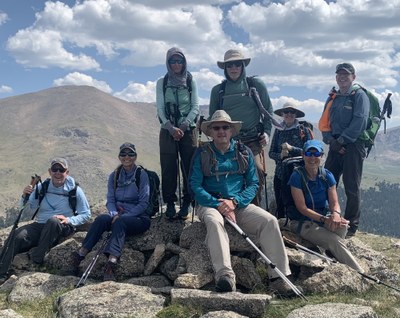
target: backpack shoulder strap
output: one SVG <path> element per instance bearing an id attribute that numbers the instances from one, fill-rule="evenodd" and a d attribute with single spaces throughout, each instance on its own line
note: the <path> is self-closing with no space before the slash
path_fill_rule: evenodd
<path id="1" fill-rule="evenodd" d="M 145 169 L 141 166 L 138 166 L 135 173 L 135 183 L 139 191 L 140 187 L 140 181 L 141 173 L 142 169 Z"/>
<path id="2" fill-rule="evenodd" d="M 68 196 L 69 204 L 71 208 L 72 209 L 74 214 L 76 214 L 77 199 L 77 195 L 76 195 L 79 184 L 78 182 L 75 182 L 75 185 L 73 189 L 68 192 Z"/>
<path id="3" fill-rule="evenodd" d="M 193 77 L 191 73 L 188 70 L 187 75 L 186 82 L 189 93 L 191 94 L 192 90 L 192 81 Z"/>
<path id="4" fill-rule="evenodd" d="M 223 109 L 223 97 L 225 93 L 226 84 L 227 80 L 225 78 L 220 84 L 220 88 L 218 92 L 218 106 L 217 110 L 219 110 Z"/>
<path id="5" fill-rule="evenodd" d="M 49 186 L 50 180 L 50 178 L 48 178 L 43 182 L 41 183 L 41 187 L 40 192 L 37 187 L 35 194 L 35 199 L 38 199 L 39 201 L 38 205 L 39 207 L 43 199 L 47 192 Z"/>
<path id="6" fill-rule="evenodd" d="M 122 165 L 119 165 L 114 171 L 114 178 L 113 182 L 114 188 L 114 192 L 117 188 L 118 184 L 118 180 L 122 167 Z"/>
<path id="7" fill-rule="evenodd" d="M 163 95 L 165 96 L 166 89 L 168 81 L 168 73 L 166 73 L 163 79 Z"/>

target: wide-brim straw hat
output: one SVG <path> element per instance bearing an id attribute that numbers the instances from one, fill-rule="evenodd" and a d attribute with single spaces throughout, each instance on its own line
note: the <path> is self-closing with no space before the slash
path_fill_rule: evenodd
<path id="1" fill-rule="evenodd" d="M 295 105 L 289 102 L 286 102 L 282 107 L 282 108 L 275 110 L 274 113 L 279 116 L 283 116 L 284 115 L 283 113 L 284 111 L 289 109 L 293 111 L 296 115 L 296 118 L 300 118 L 305 116 L 305 113 L 298 109 L 297 108 Z"/>
<path id="2" fill-rule="evenodd" d="M 231 50 L 226 51 L 224 57 L 224 61 L 217 61 L 218 68 L 225 69 L 225 63 L 233 61 L 243 61 L 245 66 L 248 66 L 250 62 L 251 59 L 249 58 L 244 57 L 243 53 L 239 50 L 233 49 L 229 49 Z"/>
<path id="3" fill-rule="evenodd" d="M 206 121 L 204 121 L 201 125 L 201 129 L 207 136 L 211 137 L 211 124 L 217 122 L 222 122 L 227 123 L 231 126 L 232 132 L 232 137 L 238 135 L 242 125 L 242 121 L 232 121 L 230 116 L 223 110 L 217 110 L 212 116 L 210 120 Z"/>

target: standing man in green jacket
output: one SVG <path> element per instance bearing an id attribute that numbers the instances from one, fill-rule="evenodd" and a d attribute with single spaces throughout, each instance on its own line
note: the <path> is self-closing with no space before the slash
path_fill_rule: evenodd
<path id="1" fill-rule="evenodd" d="M 267 145 L 271 131 L 272 125 L 270 118 L 262 114 L 250 91 L 251 86 L 255 88 L 266 111 L 272 114 L 273 111 L 271 102 L 265 85 L 260 79 L 253 77 L 247 78 L 245 68 L 250 62 L 250 58 L 245 58 L 241 50 L 231 49 L 224 54 L 224 61 L 218 61 L 217 64 L 224 72 L 226 79 L 220 84 L 213 87 L 210 98 L 209 113 L 211 116 L 217 109 L 224 109 L 234 121 L 242 121 L 243 123 L 239 135 L 234 139 L 239 139 L 253 151 L 260 186 L 253 203 L 260 206 L 261 202 L 261 195 L 265 182 L 264 159 L 263 148 Z"/>

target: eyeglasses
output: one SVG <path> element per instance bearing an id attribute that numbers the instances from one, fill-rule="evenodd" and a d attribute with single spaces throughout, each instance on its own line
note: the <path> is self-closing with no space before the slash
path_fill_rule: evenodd
<path id="1" fill-rule="evenodd" d="M 283 110 L 283 114 L 294 114 L 297 113 L 293 110 Z"/>
<path id="2" fill-rule="evenodd" d="M 234 62 L 229 62 L 225 63 L 227 69 L 228 68 L 232 68 L 234 66 L 239 68 L 240 67 L 243 65 L 242 62 L 243 61 L 232 61 Z"/>
<path id="3" fill-rule="evenodd" d="M 128 156 L 131 157 L 135 157 L 136 155 L 136 153 L 132 152 L 127 153 L 125 152 L 121 152 L 123 153 L 119 153 L 119 157 L 124 157 Z"/>
<path id="4" fill-rule="evenodd" d="M 221 129 L 225 131 L 231 128 L 231 126 L 229 125 L 226 125 L 222 126 L 212 126 L 212 129 L 215 131 L 219 131 Z"/>
<path id="5" fill-rule="evenodd" d="M 181 65 L 185 62 L 184 61 L 183 59 L 170 59 L 168 63 L 172 65 L 173 64 L 177 64 Z"/>
<path id="6" fill-rule="evenodd" d="M 67 170 L 68 169 L 56 167 L 52 167 L 51 170 L 53 173 L 59 172 L 61 173 L 65 173 Z"/>
<path id="7" fill-rule="evenodd" d="M 320 157 L 324 154 L 321 152 L 317 151 L 313 152 L 309 151 L 305 151 L 304 154 L 306 157 L 310 157 L 312 156 L 316 157 Z"/>

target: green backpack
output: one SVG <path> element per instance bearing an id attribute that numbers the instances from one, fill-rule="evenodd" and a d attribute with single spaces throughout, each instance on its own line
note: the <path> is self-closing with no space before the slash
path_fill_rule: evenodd
<path id="1" fill-rule="evenodd" d="M 386 122 L 385 113 L 387 118 L 391 118 L 392 108 L 392 104 L 390 98 L 392 94 L 388 93 L 384 103 L 383 109 L 381 109 L 378 99 L 374 94 L 359 84 L 353 84 L 351 96 L 354 98 L 355 93 L 358 89 L 362 89 L 365 92 L 369 99 L 370 104 L 368 120 L 366 129 L 361 134 L 358 139 L 364 141 L 365 146 L 367 149 L 367 157 L 371 150 L 374 143 L 375 138 L 380 128 L 382 120 L 384 123 L 384 133 L 386 133 Z"/>

